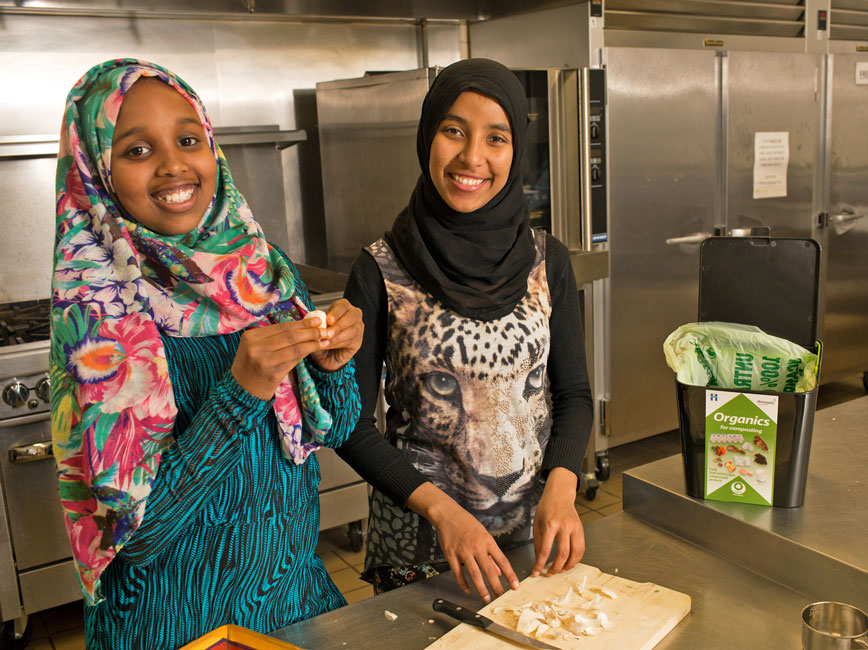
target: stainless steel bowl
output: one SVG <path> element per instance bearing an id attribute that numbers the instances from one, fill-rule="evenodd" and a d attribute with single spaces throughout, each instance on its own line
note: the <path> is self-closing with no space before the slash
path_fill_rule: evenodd
<path id="1" fill-rule="evenodd" d="M 802 642 L 803 650 L 850 650 L 864 647 L 868 649 L 868 642 L 865 638 L 868 633 L 868 615 L 856 607 L 843 603 L 826 601 L 811 604 L 802 609 Z"/>

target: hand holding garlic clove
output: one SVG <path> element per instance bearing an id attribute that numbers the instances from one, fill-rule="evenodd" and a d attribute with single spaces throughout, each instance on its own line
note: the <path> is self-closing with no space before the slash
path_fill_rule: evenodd
<path id="1" fill-rule="evenodd" d="M 321 334 L 321 338 L 325 338 L 325 333 L 328 327 L 327 322 L 327 314 L 320 310 L 314 310 L 309 312 L 304 316 L 303 320 L 306 321 L 315 318 L 319 319 L 319 327 Z"/>

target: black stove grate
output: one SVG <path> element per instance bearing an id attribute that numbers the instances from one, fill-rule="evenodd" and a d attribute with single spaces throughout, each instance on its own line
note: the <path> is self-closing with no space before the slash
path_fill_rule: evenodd
<path id="1" fill-rule="evenodd" d="M 49 338 L 50 328 L 50 299 L 25 301 L 0 305 L 0 347 L 45 340 Z"/>

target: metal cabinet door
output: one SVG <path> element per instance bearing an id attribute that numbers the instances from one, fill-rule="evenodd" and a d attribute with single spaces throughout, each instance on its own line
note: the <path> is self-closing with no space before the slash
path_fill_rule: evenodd
<path id="1" fill-rule="evenodd" d="M 831 224 L 828 229 L 826 251 L 825 316 L 821 338 L 824 343 L 822 374 L 825 380 L 868 371 L 868 216 L 849 220 L 848 215 L 865 215 L 868 211 L 868 85 L 856 85 L 856 63 L 868 66 L 868 54 L 834 54 L 832 61 L 830 108 L 830 129 L 827 135 L 829 155 L 829 203 Z"/>
<path id="2" fill-rule="evenodd" d="M 666 240 L 699 232 L 712 232 L 715 221 L 717 160 L 718 64 L 714 52 L 679 50 L 612 48 L 606 50 L 608 115 L 610 276 L 606 288 L 608 298 L 604 319 L 607 342 L 610 439 L 607 446 L 616 446 L 678 427 L 673 373 L 665 362 L 661 343 L 672 330 L 697 318 L 698 274 L 698 245 L 667 245 Z"/>
<path id="3" fill-rule="evenodd" d="M 810 237 L 814 234 L 816 198 L 819 183 L 816 173 L 820 147 L 820 82 L 821 56 L 812 54 L 764 52 L 729 52 L 724 61 L 725 81 L 724 119 L 727 125 L 726 168 L 727 195 L 726 225 L 729 230 L 759 226 L 770 226 L 772 235 L 778 237 Z M 753 199 L 755 136 L 756 132 L 788 132 L 789 145 L 786 197 Z"/>
<path id="4" fill-rule="evenodd" d="M 56 468 L 53 457 L 49 456 L 33 462 L 17 463 L 12 460 L 9 450 L 37 443 L 51 441 L 50 422 L 46 415 L 46 419 L 0 429 L 0 474 L 2 474 L 5 503 L 14 550 L 16 568 L 20 571 L 64 560 L 72 555 L 59 495 Z"/>

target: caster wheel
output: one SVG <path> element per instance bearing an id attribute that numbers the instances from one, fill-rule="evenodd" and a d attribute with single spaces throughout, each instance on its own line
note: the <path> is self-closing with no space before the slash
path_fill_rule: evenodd
<path id="1" fill-rule="evenodd" d="M 607 481 L 610 477 L 610 464 L 608 456 L 598 456 L 596 463 L 596 469 L 595 476 L 602 482 Z"/>
<path id="2" fill-rule="evenodd" d="M 593 501 L 595 499 L 599 486 L 595 486 L 591 487 L 590 486 L 586 488 L 584 494 L 585 498 L 589 501 Z"/>
<path id="3" fill-rule="evenodd" d="M 15 631 L 14 620 L 7 621 L 0 624 L 0 650 L 23 650 L 29 643 L 32 633 L 32 621 L 28 619 L 24 632 L 21 636 L 16 636 Z"/>
<path id="4" fill-rule="evenodd" d="M 357 552 L 361 550 L 363 544 L 362 521 L 355 521 L 348 524 L 348 539 L 350 548 L 353 552 Z"/>

